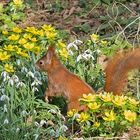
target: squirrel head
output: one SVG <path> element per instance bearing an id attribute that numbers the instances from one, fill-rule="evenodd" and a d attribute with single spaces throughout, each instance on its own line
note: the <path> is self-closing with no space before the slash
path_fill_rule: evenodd
<path id="1" fill-rule="evenodd" d="M 55 51 L 55 47 L 51 46 L 50 45 L 45 55 L 38 60 L 35 65 L 36 65 L 37 68 L 43 71 L 48 71 L 52 68 L 53 62 L 53 58 L 56 57 Z"/>

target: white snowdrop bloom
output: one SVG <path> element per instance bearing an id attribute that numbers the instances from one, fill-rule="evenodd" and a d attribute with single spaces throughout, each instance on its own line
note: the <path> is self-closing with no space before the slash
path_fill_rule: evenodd
<path id="1" fill-rule="evenodd" d="M 51 109 L 47 112 L 55 114 L 58 113 L 53 109 Z"/>
<path id="2" fill-rule="evenodd" d="M 16 131 L 17 134 L 20 130 L 20 128 L 17 128 Z"/>
<path id="3" fill-rule="evenodd" d="M 73 42 L 76 44 L 81 44 L 84 43 L 80 40 L 77 39 Z"/>
<path id="4" fill-rule="evenodd" d="M 35 126 L 39 127 L 39 123 L 38 122 L 34 122 Z"/>
<path id="5" fill-rule="evenodd" d="M 77 62 L 81 60 L 82 58 L 82 54 L 80 54 L 76 59 Z"/>
<path id="6" fill-rule="evenodd" d="M 77 50 L 78 50 L 78 46 L 75 44 L 74 43 L 74 42 L 70 43 L 69 43 L 66 48 L 69 50 L 71 50 L 69 49 L 73 47 Z"/>
<path id="7" fill-rule="evenodd" d="M 11 77 L 15 83 L 19 82 L 19 79 L 17 75 L 14 75 Z"/>
<path id="8" fill-rule="evenodd" d="M 9 101 L 10 100 L 8 96 L 6 95 L 2 95 L 0 98 L 1 101 Z"/>
<path id="9" fill-rule="evenodd" d="M 38 92 L 39 91 L 37 87 L 32 87 L 32 91 L 34 92 L 37 91 Z"/>
<path id="10" fill-rule="evenodd" d="M 63 125 L 59 128 L 64 131 L 64 132 L 68 130 L 68 127 L 65 125 Z"/>
<path id="11" fill-rule="evenodd" d="M 33 136 L 36 138 L 33 140 L 37 140 L 39 136 L 39 134 L 34 134 Z"/>
<path id="12" fill-rule="evenodd" d="M 101 52 L 101 50 L 97 49 L 96 51 L 99 55 Z"/>
<path id="13" fill-rule="evenodd" d="M 40 126 L 41 128 L 44 124 L 48 124 L 47 123 L 45 120 L 41 120 L 40 122 Z"/>
<path id="14" fill-rule="evenodd" d="M 10 78 L 8 82 L 9 85 L 13 86 L 14 84 L 14 82 L 12 78 Z"/>
<path id="15" fill-rule="evenodd" d="M 21 63 L 20 59 L 19 59 L 16 61 L 17 65 L 20 65 Z"/>
<path id="16" fill-rule="evenodd" d="M 21 71 L 23 74 L 23 72 L 27 73 L 28 71 L 29 70 L 25 67 L 22 67 Z"/>
<path id="17" fill-rule="evenodd" d="M 28 114 L 26 110 L 24 110 L 21 112 L 21 116 L 26 117 Z"/>
<path id="18" fill-rule="evenodd" d="M 2 77 L 4 82 L 8 81 L 10 78 L 9 74 L 5 71 L 4 70 L 1 74 L 1 78 Z"/>
<path id="19" fill-rule="evenodd" d="M 3 109 L 4 112 L 8 112 L 7 106 L 8 105 L 4 104 Z"/>
<path id="20" fill-rule="evenodd" d="M 22 87 L 26 87 L 26 85 L 22 82 L 18 82 L 16 86 L 18 88 Z"/>
<path id="21" fill-rule="evenodd" d="M 8 124 L 9 122 L 9 120 L 7 118 L 5 119 L 3 124 Z"/>
<path id="22" fill-rule="evenodd" d="M 37 86 L 42 84 L 41 80 L 40 82 L 35 76 L 35 78 L 32 84 L 30 85 L 33 86 Z"/>
<path id="23" fill-rule="evenodd" d="M 34 74 L 30 71 L 26 74 L 26 77 L 30 77 L 34 78 Z"/>

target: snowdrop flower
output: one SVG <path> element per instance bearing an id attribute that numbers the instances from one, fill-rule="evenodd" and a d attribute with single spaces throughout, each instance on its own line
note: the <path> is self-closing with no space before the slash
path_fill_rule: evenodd
<path id="1" fill-rule="evenodd" d="M 51 109 L 47 112 L 51 113 L 56 114 L 56 111 L 52 109 Z"/>
<path id="2" fill-rule="evenodd" d="M 15 83 L 19 82 L 19 79 L 17 75 L 13 75 L 12 78 Z"/>
<path id="3" fill-rule="evenodd" d="M 38 122 L 34 122 L 35 126 L 39 127 L 40 126 Z"/>
<path id="4" fill-rule="evenodd" d="M 1 73 L 1 77 L 2 77 L 4 82 L 8 81 L 10 78 L 9 74 L 5 71 Z"/>
<path id="5" fill-rule="evenodd" d="M 14 82 L 12 78 L 10 78 L 8 82 L 9 85 L 13 86 L 14 84 Z"/>
<path id="6" fill-rule="evenodd" d="M 8 105 L 4 104 L 3 111 L 6 112 L 8 111 L 7 106 Z"/>
<path id="7" fill-rule="evenodd" d="M 21 116 L 26 117 L 28 115 L 27 111 L 24 110 L 21 112 Z"/>
<path id="8" fill-rule="evenodd" d="M 65 132 L 69 129 L 68 128 L 66 125 L 63 125 L 59 128 Z"/>
<path id="9" fill-rule="evenodd" d="M 3 124 L 8 124 L 9 122 L 9 120 L 7 119 L 5 119 Z"/>
<path id="10" fill-rule="evenodd" d="M 19 59 L 16 61 L 17 65 L 20 65 L 21 63 L 21 61 Z"/>
<path id="11" fill-rule="evenodd" d="M 34 78 L 34 74 L 30 71 L 26 74 L 26 77 L 30 77 Z"/>
<path id="12" fill-rule="evenodd" d="M 34 134 L 33 136 L 36 138 L 33 140 L 37 140 L 39 136 L 39 134 Z"/>
<path id="13" fill-rule="evenodd" d="M 91 57 L 94 61 L 94 56 L 93 58 L 92 53 L 90 49 L 87 50 L 83 53 L 78 56 L 77 58 L 77 62 L 83 58 L 87 60 L 89 60 Z"/>
<path id="14" fill-rule="evenodd" d="M 22 82 L 18 82 L 16 86 L 18 88 L 22 87 L 26 87 L 26 85 Z"/>
<path id="15" fill-rule="evenodd" d="M 33 84 L 32 82 L 31 86 L 37 86 L 42 84 L 41 80 L 40 82 L 37 78 L 35 78 Z"/>
<path id="16" fill-rule="evenodd" d="M 32 90 L 32 92 L 38 91 L 37 92 L 39 91 L 37 87 L 33 87 Z"/>
<path id="17" fill-rule="evenodd" d="M 28 71 L 29 70 L 25 67 L 22 67 L 21 72 L 23 72 L 27 73 Z"/>
<path id="18" fill-rule="evenodd" d="M 45 120 L 41 120 L 40 122 L 40 126 L 41 128 L 44 124 L 48 124 L 47 123 Z"/>
<path id="19" fill-rule="evenodd" d="M 20 128 L 17 128 L 16 131 L 17 134 L 20 130 Z"/>
<path id="20" fill-rule="evenodd" d="M 7 101 L 5 100 L 9 101 L 10 100 L 8 96 L 7 95 L 3 95 L 0 97 L 0 101 Z"/>

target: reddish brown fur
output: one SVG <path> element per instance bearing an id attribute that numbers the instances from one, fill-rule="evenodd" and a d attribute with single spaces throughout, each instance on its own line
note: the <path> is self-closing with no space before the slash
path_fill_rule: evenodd
<path id="1" fill-rule="evenodd" d="M 78 99 L 84 94 L 92 93 L 94 92 L 92 88 L 86 83 L 77 76 L 72 73 L 65 68 L 60 62 L 55 53 L 54 47 L 49 47 L 49 48 L 46 54 L 40 59 L 36 62 L 36 66 L 38 67 L 42 70 L 47 72 L 48 74 L 48 88 L 45 93 L 45 99 L 48 100 L 48 97 L 51 96 L 61 95 L 65 97 L 68 101 L 68 110 L 70 110 L 74 108 L 78 110 L 81 110 L 85 107 L 81 106 L 80 105 Z"/>
<path id="2" fill-rule="evenodd" d="M 127 80 L 127 76 L 128 72 L 134 69 L 139 69 L 140 67 L 140 49 L 139 48 L 130 51 L 126 53 L 120 53 L 115 55 L 109 62 L 105 71 L 106 75 L 105 86 L 104 90 L 108 92 L 113 92 L 114 94 L 121 95 L 122 93 L 122 91 L 125 85 Z"/>

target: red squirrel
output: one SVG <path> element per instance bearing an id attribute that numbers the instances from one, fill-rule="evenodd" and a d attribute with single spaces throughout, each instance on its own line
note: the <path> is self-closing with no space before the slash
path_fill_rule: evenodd
<path id="1" fill-rule="evenodd" d="M 80 104 L 78 100 L 84 94 L 93 93 L 94 91 L 87 83 L 82 80 L 77 76 L 66 69 L 61 63 L 57 57 L 56 53 L 55 52 L 55 48 L 51 46 L 52 47 L 49 47 L 47 52 L 43 57 L 39 59 L 36 63 L 37 68 L 46 72 L 47 72 L 48 76 L 48 89 L 46 89 L 45 94 L 45 100 L 48 101 L 48 97 L 51 96 L 61 95 L 66 99 L 68 100 L 68 110 L 70 110 L 74 108 L 78 110 L 83 110 L 84 108 L 84 106 L 80 106 Z"/>
<path id="2" fill-rule="evenodd" d="M 47 53 L 41 58 L 36 62 L 36 66 L 40 69 L 47 72 L 48 74 L 48 88 L 45 92 L 45 100 L 48 101 L 48 97 L 51 96 L 61 95 L 67 99 L 68 101 L 68 111 L 74 108 L 80 111 L 81 110 L 85 109 L 84 106 L 80 106 L 80 104 L 78 100 L 84 94 L 95 93 L 93 89 L 85 82 L 82 80 L 77 76 L 69 71 L 62 65 L 57 56 L 55 52 L 55 48 L 51 46 L 50 48 L 49 46 Z M 139 63 L 140 55 L 140 49 L 136 49 L 136 50 L 126 53 L 121 53 L 117 54 L 109 61 L 105 70 L 106 75 L 105 84 L 104 90 L 108 92 L 113 92 L 114 94 L 121 95 L 123 89 L 126 82 L 127 77 L 127 73 L 131 70 L 136 68 L 140 68 L 140 61 Z"/>

